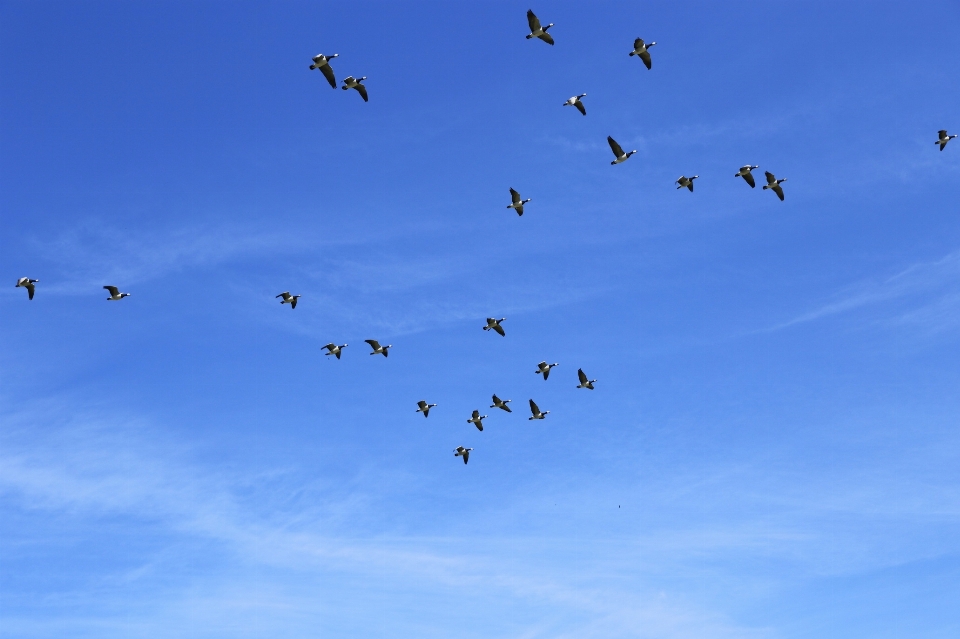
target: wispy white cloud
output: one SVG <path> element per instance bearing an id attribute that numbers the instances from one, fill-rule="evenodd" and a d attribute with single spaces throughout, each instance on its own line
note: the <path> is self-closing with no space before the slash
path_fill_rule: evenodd
<path id="1" fill-rule="evenodd" d="M 889 302 L 897 301 L 901 303 L 901 308 L 888 310 L 882 320 L 890 324 L 912 324 L 933 332 L 956 328 L 960 322 L 960 251 L 955 251 L 934 262 L 923 262 L 912 265 L 881 281 L 865 281 L 850 286 L 838 294 L 836 300 L 767 329 L 774 331 Z M 911 309 L 903 310 L 903 305 L 911 305 Z"/>

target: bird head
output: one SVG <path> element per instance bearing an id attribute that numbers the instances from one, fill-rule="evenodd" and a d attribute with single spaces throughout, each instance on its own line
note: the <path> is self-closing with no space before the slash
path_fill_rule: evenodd
<path id="1" fill-rule="evenodd" d="M 543 31 L 545 32 L 555 24 L 553 23 L 551 23 L 542 28 Z"/>

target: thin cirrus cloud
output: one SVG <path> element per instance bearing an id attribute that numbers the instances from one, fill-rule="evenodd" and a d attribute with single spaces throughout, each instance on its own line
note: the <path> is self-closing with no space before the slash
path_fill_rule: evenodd
<path id="1" fill-rule="evenodd" d="M 934 262 L 921 262 L 908 267 L 882 281 L 864 281 L 851 286 L 838 295 L 838 299 L 766 330 L 775 331 L 887 303 L 899 302 L 899 308 L 883 311 L 880 321 L 889 325 L 913 324 L 934 332 L 946 331 L 960 325 L 960 267 L 960 251 L 955 251 Z M 905 306 L 913 305 L 913 309 L 905 310 Z"/>

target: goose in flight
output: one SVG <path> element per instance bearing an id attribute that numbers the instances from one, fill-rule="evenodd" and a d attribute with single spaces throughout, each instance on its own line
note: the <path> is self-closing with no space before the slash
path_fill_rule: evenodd
<path id="1" fill-rule="evenodd" d="M 487 324 L 483 328 L 484 332 L 485 331 L 493 330 L 502 336 L 505 336 L 505 332 L 500 323 L 507 318 L 501 318 L 498 320 L 494 318 L 487 318 Z"/>
<path id="2" fill-rule="evenodd" d="M 742 177 L 747 183 L 751 188 L 755 188 L 755 180 L 752 174 L 753 169 L 759 168 L 759 165 L 743 165 L 740 169 L 735 175 L 735 177 Z"/>
<path id="3" fill-rule="evenodd" d="M 278 298 L 282 297 L 281 305 L 286 304 L 290 304 L 292 309 L 295 309 L 300 295 L 292 295 L 287 291 L 277 295 L 274 297 Z"/>
<path id="4" fill-rule="evenodd" d="M 948 135 L 947 130 L 940 130 L 938 133 L 938 141 L 934 144 L 939 144 L 941 152 L 945 147 L 950 140 L 959 136 L 956 134 L 952 135 Z"/>
<path id="5" fill-rule="evenodd" d="M 788 180 L 786 178 L 778 179 L 773 174 L 766 170 L 765 175 L 768 183 L 762 187 L 765 190 L 769 189 L 775 192 L 782 202 L 784 199 L 784 194 L 780 183 Z"/>
<path id="6" fill-rule="evenodd" d="M 528 24 L 531 32 L 526 37 L 526 39 L 538 38 L 551 45 L 554 45 L 554 41 L 551 35 L 547 33 L 547 30 L 555 25 L 551 23 L 542 28 L 539 20 L 532 10 L 528 10 L 527 13 Z"/>
<path id="7" fill-rule="evenodd" d="M 474 410 L 471 417 L 467 421 L 468 423 L 472 423 L 479 429 L 477 430 L 483 431 L 483 427 L 482 420 L 488 417 L 485 415 L 481 416 L 478 410 Z"/>
<path id="8" fill-rule="evenodd" d="M 330 56 L 326 56 L 322 54 L 318 54 L 312 58 L 313 62 L 310 66 L 310 70 L 320 69 L 326 79 L 332 88 L 336 88 L 337 84 L 333 70 L 329 63 L 333 59 L 338 57 L 338 54 L 334 54 Z"/>
<path id="9" fill-rule="evenodd" d="M 115 286 L 111 286 L 107 285 L 102 287 L 110 293 L 110 297 L 107 298 L 108 301 L 118 301 L 127 296 L 130 296 L 131 294 L 119 291 L 119 289 Z"/>
<path id="10" fill-rule="evenodd" d="M 625 153 L 618 143 L 610 136 L 608 136 L 607 140 L 616 159 L 610 163 L 613 165 L 618 164 L 626 161 L 629 157 L 638 151 L 633 150 L 628 153 Z"/>
<path id="11" fill-rule="evenodd" d="M 465 448 L 459 445 L 454 451 L 454 455 L 457 457 L 463 457 L 464 464 L 468 464 L 469 454 L 474 448 Z"/>
<path id="12" fill-rule="evenodd" d="M 652 68 L 652 60 L 649 52 L 649 48 L 657 44 L 655 41 L 648 44 L 641 38 L 636 38 L 634 44 L 634 50 L 629 53 L 629 56 L 638 56 L 644 63 L 648 70 Z"/>
<path id="13" fill-rule="evenodd" d="M 677 189 L 688 188 L 692 193 L 694 190 L 694 185 L 693 181 L 700 176 L 696 175 L 689 178 L 682 176 L 675 182 L 678 186 Z"/>
<path id="14" fill-rule="evenodd" d="M 545 361 L 543 361 L 538 364 L 538 368 L 535 372 L 535 374 L 542 374 L 544 379 L 547 380 L 551 369 L 559 364 L 557 363 L 549 364 Z"/>
<path id="15" fill-rule="evenodd" d="M 365 102 L 368 102 L 368 96 L 366 88 L 362 83 L 363 80 L 367 79 L 366 75 L 356 80 L 353 76 L 349 76 L 344 79 L 344 85 L 340 88 L 347 90 L 352 88 L 358 91 Z"/>
<path id="16" fill-rule="evenodd" d="M 370 345 L 372 349 L 371 355 L 381 354 L 385 357 L 388 357 L 388 350 L 393 345 L 381 346 L 377 340 L 371 339 L 363 340 Z"/>
<path id="17" fill-rule="evenodd" d="M 508 399 L 506 400 L 501 400 L 495 393 L 492 397 L 493 404 L 489 408 L 499 408 L 507 412 L 513 412 L 507 404 L 513 400 Z"/>
<path id="18" fill-rule="evenodd" d="M 568 99 L 562 106 L 574 106 L 580 111 L 582 115 L 586 116 L 586 111 L 581 99 L 587 95 L 586 93 L 575 96 Z"/>
<path id="19" fill-rule="evenodd" d="M 598 380 L 589 380 L 587 376 L 582 369 L 578 369 L 578 376 L 580 384 L 576 388 L 586 388 L 591 390 L 595 390 L 593 384 Z"/>
<path id="20" fill-rule="evenodd" d="M 508 209 L 512 208 L 517 212 L 518 216 L 523 216 L 524 204 L 532 200 L 529 198 L 522 201 L 520 194 L 516 190 L 511 187 L 510 191 L 512 202 L 510 205 L 506 205 Z"/>
<path id="21" fill-rule="evenodd" d="M 36 279 L 31 279 L 27 277 L 22 277 L 18 279 L 15 287 L 23 287 L 27 289 L 28 295 L 28 299 L 31 300 L 34 298 L 35 290 L 35 284 L 40 280 Z"/>
<path id="22" fill-rule="evenodd" d="M 417 402 L 418 408 L 415 412 L 422 412 L 425 418 L 428 417 L 429 412 L 431 408 L 437 406 L 437 404 L 428 404 L 425 400 L 421 400 Z"/>
<path id="23" fill-rule="evenodd" d="M 540 420 L 545 419 L 545 416 L 551 411 L 541 411 L 533 399 L 530 399 L 529 402 L 532 415 L 528 420 Z"/>
<path id="24" fill-rule="evenodd" d="M 333 343 L 329 343 L 323 347 L 329 351 L 324 356 L 334 355 L 338 360 L 341 358 L 341 354 L 342 348 L 347 347 L 349 344 L 339 345 L 339 346 Z"/>

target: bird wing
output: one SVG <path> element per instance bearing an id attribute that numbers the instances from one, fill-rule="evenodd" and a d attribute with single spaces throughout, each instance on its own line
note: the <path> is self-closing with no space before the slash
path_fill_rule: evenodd
<path id="1" fill-rule="evenodd" d="M 586 115 L 586 112 L 585 107 L 581 101 L 577 100 L 574 104 L 575 107 L 580 111 L 582 115 Z"/>
<path id="2" fill-rule="evenodd" d="M 505 336 L 505 332 L 503 328 L 498 324 L 496 324 L 492 327 L 494 331 L 496 331 L 500 336 Z"/>
<path id="3" fill-rule="evenodd" d="M 465 464 L 469 463 L 468 462 L 469 456 L 469 450 L 464 450 L 461 455 Z"/>
<path id="4" fill-rule="evenodd" d="M 551 368 L 549 367 L 547 367 L 547 368 L 543 370 L 543 374 L 544 380 L 547 380 L 549 376 Z"/>
<path id="5" fill-rule="evenodd" d="M 478 410 L 474 410 L 473 409 L 471 418 L 474 420 L 476 420 L 479 416 L 479 412 Z"/>
<path id="6" fill-rule="evenodd" d="M 939 132 L 938 130 L 938 135 L 939 139 L 944 140 L 947 136 L 947 130 L 940 130 Z"/>
<path id="7" fill-rule="evenodd" d="M 27 288 L 28 294 L 28 299 L 31 300 L 34 298 L 35 288 L 34 284 L 29 282 L 24 286 Z"/>
<path id="8" fill-rule="evenodd" d="M 536 15 L 531 10 L 527 10 L 527 16 L 528 22 L 531 32 L 537 32 L 541 27 L 540 22 Z"/>
<path id="9" fill-rule="evenodd" d="M 119 289 L 115 286 L 104 286 L 103 288 L 109 291 L 112 296 L 115 296 L 119 294 Z"/>
<path id="10" fill-rule="evenodd" d="M 583 369 L 578 369 L 578 377 L 581 384 L 585 384 L 588 382 L 588 378 L 582 370 Z"/>
<path id="11" fill-rule="evenodd" d="M 777 195 L 782 202 L 784 199 L 784 194 L 782 188 L 779 184 L 777 184 L 771 187 L 771 188 Z"/>
<path id="12" fill-rule="evenodd" d="M 609 135 L 607 139 L 611 149 L 617 158 L 623 157 L 624 153 L 622 149 L 618 143 Z"/>
<path id="13" fill-rule="evenodd" d="M 776 183 L 776 179 L 775 175 L 768 171 L 765 171 L 765 174 L 768 184 L 772 184 Z"/>
<path id="14" fill-rule="evenodd" d="M 274 297 L 277 297 L 275 298 L 283 297 L 284 301 L 290 298 L 290 293 L 288 292 L 284 292 L 280 294 Z"/>
<path id="15" fill-rule="evenodd" d="M 752 187 L 750 188 L 755 188 L 755 180 L 752 174 L 748 172 L 742 176 L 745 181 Z"/>
<path id="16" fill-rule="evenodd" d="M 295 309 L 298 301 L 298 297 L 293 297 L 291 303 L 291 308 L 294 309 Z"/>
<path id="17" fill-rule="evenodd" d="M 687 187 L 692 193 L 694 190 L 694 182 L 691 178 L 687 183 Z"/>
<path id="18" fill-rule="evenodd" d="M 510 190 L 511 197 L 513 204 L 519 204 L 521 201 L 521 197 L 519 193 L 514 189 L 512 187 L 508 190 Z"/>
<path id="19" fill-rule="evenodd" d="M 322 347 L 325 348 L 332 353 L 335 349 L 336 351 L 336 346 L 333 342 L 328 344 Z"/>
<path id="20" fill-rule="evenodd" d="M 644 62 L 645 65 L 648 70 L 652 68 L 652 60 L 649 51 L 644 51 L 639 54 L 640 59 Z"/>
<path id="21" fill-rule="evenodd" d="M 501 408 L 507 412 L 512 412 L 512 411 L 509 406 L 505 403 L 503 403 L 501 407 Z"/>
<path id="22" fill-rule="evenodd" d="M 551 45 L 554 45 L 554 40 L 552 36 L 548 33 L 545 32 L 538 36 L 540 40 L 542 40 Z"/>
<path id="23" fill-rule="evenodd" d="M 356 88 L 365 102 L 368 102 L 368 96 L 366 88 L 363 84 L 358 83 L 355 88 Z"/>
<path id="24" fill-rule="evenodd" d="M 375 350 L 379 350 L 381 348 L 379 342 L 376 340 L 370 339 L 366 339 L 368 340 L 363 340 L 367 343 Z"/>
<path id="25" fill-rule="evenodd" d="M 336 88 L 337 84 L 334 73 L 329 63 L 328 64 L 321 66 L 320 69 L 326 79 L 332 88 Z"/>
<path id="26" fill-rule="evenodd" d="M 426 409 L 427 405 L 426 401 L 422 400 L 421 400 L 416 403 L 421 410 Z"/>
<path id="27" fill-rule="evenodd" d="M 644 40 L 641 38 L 636 38 L 634 44 L 634 48 L 635 50 L 644 46 Z"/>
<path id="28" fill-rule="evenodd" d="M 534 400 L 530 399 L 529 402 L 532 414 L 536 415 L 540 413 L 540 410 Z"/>

